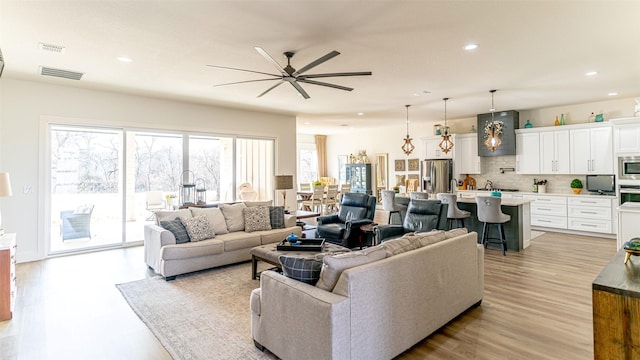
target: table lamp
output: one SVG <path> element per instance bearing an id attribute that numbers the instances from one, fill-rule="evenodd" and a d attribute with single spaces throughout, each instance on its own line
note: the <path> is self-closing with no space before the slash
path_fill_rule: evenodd
<path id="1" fill-rule="evenodd" d="M 7 173 L 0 173 L 0 197 L 7 197 L 12 196 L 12 194 L 9 174 Z M 0 237 L 1 239 L 4 235 L 4 230 L 2 226 L 2 222 L 1 211 L 0 213 Z"/>
<path id="2" fill-rule="evenodd" d="M 282 190 L 283 198 L 283 203 L 286 211 L 287 208 L 286 201 L 286 194 L 287 190 L 289 190 L 293 189 L 293 176 L 291 175 L 276 175 L 275 178 L 275 189 L 278 190 Z"/>

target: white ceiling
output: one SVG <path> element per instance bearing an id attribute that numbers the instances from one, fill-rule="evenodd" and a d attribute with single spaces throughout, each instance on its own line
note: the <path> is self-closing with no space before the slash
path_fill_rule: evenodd
<path id="1" fill-rule="evenodd" d="M 640 1 L 276 1 L 0 1 L 0 47 L 6 63 L 2 77 L 31 80 L 132 93 L 297 115 L 299 132 L 327 134 L 380 125 L 405 119 L 405 104 L 412 104 L 410 121 L 440 120 L 444 112 L 443 97 L 451 98 L 447 104 L 449 119 L 472 117 L 489 110 L 491 99 L 488 90 L 496 88 L 495 102 L 497 110 L 518 110 L 608 100 L 612 91 L 619 97 L 640 97 Z M 372 71 L 373 76 L 330 78 L 325 81 L 355 88 L 353 92 L 302 84 L 312 98 L 305 100 L 287 83 L 257 99 L 274 81 L 212 87 L 217 84 L 263 78 L 262 75 L 210 68 L 209 64 L 273 73 L 275 68 L 253 49 L 259 45 L 285 66 L 284 51 L 295 51 L 291 64 L 297 69 L 335 49 L 342 54 L 309 71 L 309 73 Z M 85 73 L 80 81 L 38 75 L 40 65 Z M 62 54 L 40 50 L 39 42 L 66 47 Z M 463 46 L 472 42 L 480 45 L 475 51 L 464 51 Z M 126 64 L 115 59 L 126 55 L 134 60 Z M 584 76 L 591 69 L 600 72 L 595 77 Z"/>

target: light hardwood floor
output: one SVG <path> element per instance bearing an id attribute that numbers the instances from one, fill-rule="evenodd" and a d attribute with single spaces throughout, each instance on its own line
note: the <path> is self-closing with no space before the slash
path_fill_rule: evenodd
<path id="1" fill-rule="evenodd" d="M 531 241 L 530 247 L 521 253 L 510 252 L 504 258 L 499 250 L 488 249 L 485 254 L 485 295 L 481 306 L 465 313 L 400 356 L 399 359 L 593 359 L 591 300 L 591 283 L 615 252 L 615 240 L 553 233 L 547 233 Z M 19 294 L 13 320 L 0 323 L 0 359 L 171 359 L 168 354 L 152 334 L 130 309 L 114 285 L 151 276 L 144 263 L 142 246 L 45 260 L 17 265 Z"/>

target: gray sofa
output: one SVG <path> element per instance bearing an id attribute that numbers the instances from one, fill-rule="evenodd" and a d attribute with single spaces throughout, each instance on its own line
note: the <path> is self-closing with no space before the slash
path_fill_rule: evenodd
<path id="1" fill-rule="evenodd" d="M 145 261 L 148 266 L 167 280 L 173 280 L 178 275 L 234 263 L 251 260 L 250 249 L 257 246 L 281 241 L 293 232 L 301 237 L 301 227 L 296 225 L 296 217 L 291 215 L 284 215 L 284 228 L 246 232 L 241 213 L 229 211 L 232 217 L 221 215 L 222 210 L 215 208 L 191 208 L 174 211 L 160 211 L 155 213 L 157 220 L 157 224 L 146 224 L 144 230 Z M 191 218 L 198 215 L 205 215 L 209 218 L 215 234 L 213 238 L 177 244 L 175 234 L 159 225 L 161 221 L 179 218 Z M 267 205 L 271 202 L 245 202 L 246 207 Z"/>
<path id="2" fill-rule="evenodd" d="M 283 360 L 296 359 L 390 359 L 400 354 L 444 325 L 469 308 L 480 304 L 483 296 L 483 260 L 484 248 L 477 243 L 477 232 L 467 233 L 465 228 L 447 232 L 437 231 L 426 233 L 409 234 L 365 250 L 359 255 L 331 255 L 332 261 L 325 257 L 320 279 L 315 286 L 287 277 L 273 271 L 262 272 L 259 288 L 253 290 L 250 300 L 252 319 L 252 335 L 257 348 L 268 350 Z M 349 268 L 341 272 L 332 291 L 320 288 L 327 266 L 341 256 L 361 258 L 375 255 L 380 249 L 385 252 L 380 259 Z"/>

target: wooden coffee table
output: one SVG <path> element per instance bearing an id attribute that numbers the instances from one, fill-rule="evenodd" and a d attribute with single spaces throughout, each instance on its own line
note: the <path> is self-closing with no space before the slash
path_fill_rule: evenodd
<path id="1" fill-rule="evenodd" d="M 273 265 L 281 270 L 281 265 L 279 260 L 279 256 L 284 255 L 293 257 L 308 258 L 314 258 L 319 254 L 327 254 L 331 255 L 346 252 L 350 252 L 350 249 L 336 244 L 329 243 L 325 243 L 323 251 L 319 252 L 305 251 L 277 251 L 277 243 L 273 243 L 271 244 L 263 245 L 255 247 L 250 250 L 252 257 L 252 280 L 258 279 L 257 266 L 258 261 L 262 261 Z"/>

